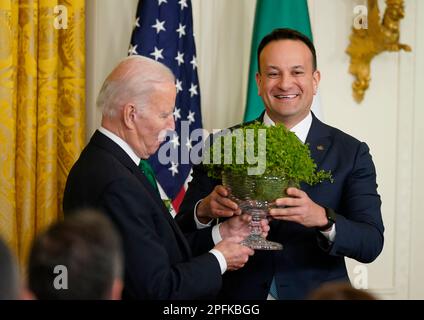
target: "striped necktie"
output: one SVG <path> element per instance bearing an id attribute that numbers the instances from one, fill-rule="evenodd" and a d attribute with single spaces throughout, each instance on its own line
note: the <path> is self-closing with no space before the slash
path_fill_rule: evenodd
<path id="1" fill-rule="evenodd" d="M 142 172 L 145 176 L 149 182 L 157 192 L 159 192 L 155 176 L 154 172 L 151 166 L 147 160 L 143 159 L 141 159 L 139 164 L 139 168 L 143 171 Z"/>
<path id="2" fill-rule="evenodd" d="M 139 167 L 149 182 L 157 192 L 161 197 L 159 190 L 155 176 L 154 172 L 151 166 L 147 160 L 143 159 L 141 159 L 139 165 Z M 175 217 L 176 213 L 172 205 L 171 200 L 167 199 L 162 199 L 163 202 L 166 207 L 172 216 Z"/>

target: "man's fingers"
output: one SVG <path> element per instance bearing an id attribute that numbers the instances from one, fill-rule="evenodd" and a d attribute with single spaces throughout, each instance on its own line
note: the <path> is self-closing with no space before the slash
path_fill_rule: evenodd
<path id="1" fill-rule="evenodd" d="M 296 215 L 298 208 L 296 207 L 287 207 L 285 208 L 274 208 L 269 211 L 269 214 L 273 217 L 275 218 L 280 217 L 291 215 Z"/>
<path id="2" fill-rule="evenodd" d="M 260 222 L 262 226 L 262 227 L 270 225 L 269 224 L 269 223 L 267 219 L 261 219 Z"/>
<path id="3" fill-rule="evenodd" d="M 252 220 L 252 216 L 248 214 L 244 214 L 239 217 L 245 222 L 248 223 Z"/>
<path id="4" fill-rule="evenodd" d="M 234 215 L 234 211 L 230 210 L 217 209 L 213 209 L 213 214 L 218 217 L 232 217 Z"/>
<path id="5" fill-rule="evenodd" d="M 226 217 L 230 217 L 234 215 L 239 215 L 239 209 L 237 204 L 227 198 L 223 198 L 218 196 L 213 200 L 212 199 L 210 206 L 212 211 L 215 216 Z"/>
<path id="6" fill-rule="evenodd" d="M 301 201 L 302 200 L 298 198 L 286 197 L 284 198 L 280 198 L 275 201 L 275 204 L 278 206 L 299 206 Z"/>
<path id="7" fill-rule="evenodd" d="M 263 219 L 265 220 L 261 220 L 261 227 L 264 232 L 269 232 L 270 228 L 270 226 L 268 224 L 267 220 Z"/>
<path id="8" fill-rule="evenodd" d="M 305 195 L 305 192 L 297 188 L 291 187 L 286 190 L 286 194 L 292 197 L 301 197 Z"/>
<path id="9" fill-rule="evenodd" d="M 224 187 L 220 185 L 215 187 L 214 192 L 215 194 L 212 201 L 215 202 L 216 206 L 212 203 L 212 207 L 214 207 L 214 210 L 218 210 L 225 211 L 225 216 L 229 216 L 234 214 L 239 215 L 241 212 L 237 204 L 228 198 L 227 197 L 229 194 L 228 190 Z"/>
<path id="10" fill-rule="evenodd" d="M 262 232 L 261 234 L 263 238 L 266 238 L 268 235 L 269 230 L 270 232 L 270 227 L 267 219 L 263 219 L 260 221 Z"/>
<path id="11" fill-rule="evenodd" d="M 247 254 L 250 256 L 253 256 L 254 254 L 254 250 L 249 247 L 245 246 L 241 246 L 243 247 L 242 250 Z"/>
<path id="12" fill-rule="evenodd" d="M 224 186 L 220 185 L 219 185 L 215 187 L 214 190 L 217 194 L 223 197 L 228 197 L 229 193 L 229 192 Z"/>
<path id="13" fill-rule="evenodd" d="M 234 211 L 238 210 L 239 209 L 238 204 L 227 198 L 221 197 L 217 197 L 216 200 L 216 202 L 222 206 L 233 210 Z"/>

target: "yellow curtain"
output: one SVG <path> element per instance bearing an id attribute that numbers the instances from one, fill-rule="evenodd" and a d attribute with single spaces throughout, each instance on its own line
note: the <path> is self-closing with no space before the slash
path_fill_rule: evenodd
<path id="1" fill-rule="evenodd" d="M 61 205 L 66 178 L 72 165 L 76 160 L 84 144 L 85 130 L 85 7 L 84 0 L 0 0 L 0 234 L 16 253 L 22 266 L 25 262 L 35 235 L 62 215 Z"/>

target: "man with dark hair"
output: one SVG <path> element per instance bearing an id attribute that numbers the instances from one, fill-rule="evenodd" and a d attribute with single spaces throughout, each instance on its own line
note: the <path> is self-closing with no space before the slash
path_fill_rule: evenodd
<path id="1" fill-rule="evenodd" d="M 30 255 L 28 271 L 28 288 L 36 299 L 61 300 L 78 299 L 82 300 L 89 299 L 111 299 L 115 300 L 120 299 L 123 285 L 123 261 L 120 237 L 112 224 L 105 215 L 92 211 L 87 210 L 76 213 L 62 221 L 52 225 L 43 233 L 38 236 L 34 242 Z"/>
<path id="2" fill-rule="evenodd" d="M 309 49 L 312 55 L 312 70 L 315 71 L 317 70 L 317 62 L 316 51 L 314 46 L 311 40 L 305 35 L 295 30 L 286 28 L 282 28 L 280 29 L 276 29 L 262 39 L 258 47 L 257 53 L 258 69 L 259 74 L 261 69 L 260 60 L 260 56 L 263 50 L 270 42 L 282 40 L 287 40 L 300 41 L 304 43 Z"/>
<path id="3" fill-rule="evenodd" d="M 262 39 L 258 49 L 258 70 L 256 78 L 259 93 L 266 109 L 257 120 L 267 125 L 282 123 L 303 142 L 307 143 L 318 170 L 331 170 L 335 183 L 326 182 L 313 186 L 305 185 L 287 190 L 288 197 L 275 200 L 279 208 L 269 210 L 272 217 L 269 239 L 283 244 L 283 251 L 258 251 L 242 270 L 225 275 L 220 297 L 230 299 L 304 299 L 310 291 L 318 287 L 323 283 L 336 280 L 349 281 L 344 258 L 348 257 L 364 263 L 373 262 L 383 249 L 384 231 L 380 208 L 381 202 L 377 189 L 375 168 L 367 145 L 339 130 L 320 122 L 310 110 L 320 79 L 320 73 L 317 69 L 314 45 L 308 38 L 296 31 L 289 29 L 277 29 Z M 204 227 L 216 217 L 230 217 L 241 212 L 239 207 L 228 198 L 228 192 L 219 180 L 211 180 L 201 164 L 193 168 L 193 177 L 176 219 L 185 231 Z"/>
<path id="4" fill-rule="evenodd" d="M 9 249 L 0 237 L 0 300 L 13 300 L 19 298 L 19 291 L 20 287 L 17 266 L 15 260 Z"/>

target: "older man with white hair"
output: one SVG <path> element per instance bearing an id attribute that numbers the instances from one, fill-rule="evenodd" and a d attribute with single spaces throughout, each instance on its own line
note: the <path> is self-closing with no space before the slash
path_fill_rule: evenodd
<path id="1" fill-rule="evenodd" d="M 98 208 L 107 214 L 116 225 L 122 236 L 125 259 L 125 277 L 124 298 L 149 299 L 197 299 L 214 297 L 220 289 L 222 281 L 221 276 L 226 270 L 234 270 L 244 266 L 253 250 L 237 243 L 248 233 L 247 218 L 238 216 L 225 222 L 214 229 L 204 229 L 184 236 L 163 203 L 156 189 L 154 181 L 145 160 L 157 151 L 164 136 L 164 131 L 174 129 L 173 112 L 176 94 L 175 80 L 171 71 L 165 66 L 149 58 L 138 56 L 134 56 L 125 59 L 112 71 L 105 81 L 98 97 L 97 104 L 103 111 L 101 127 L 94 134 L 69 174 L 64 195 L 64 210 L 66 216 L 76 209 L 89 207 Z"/>

